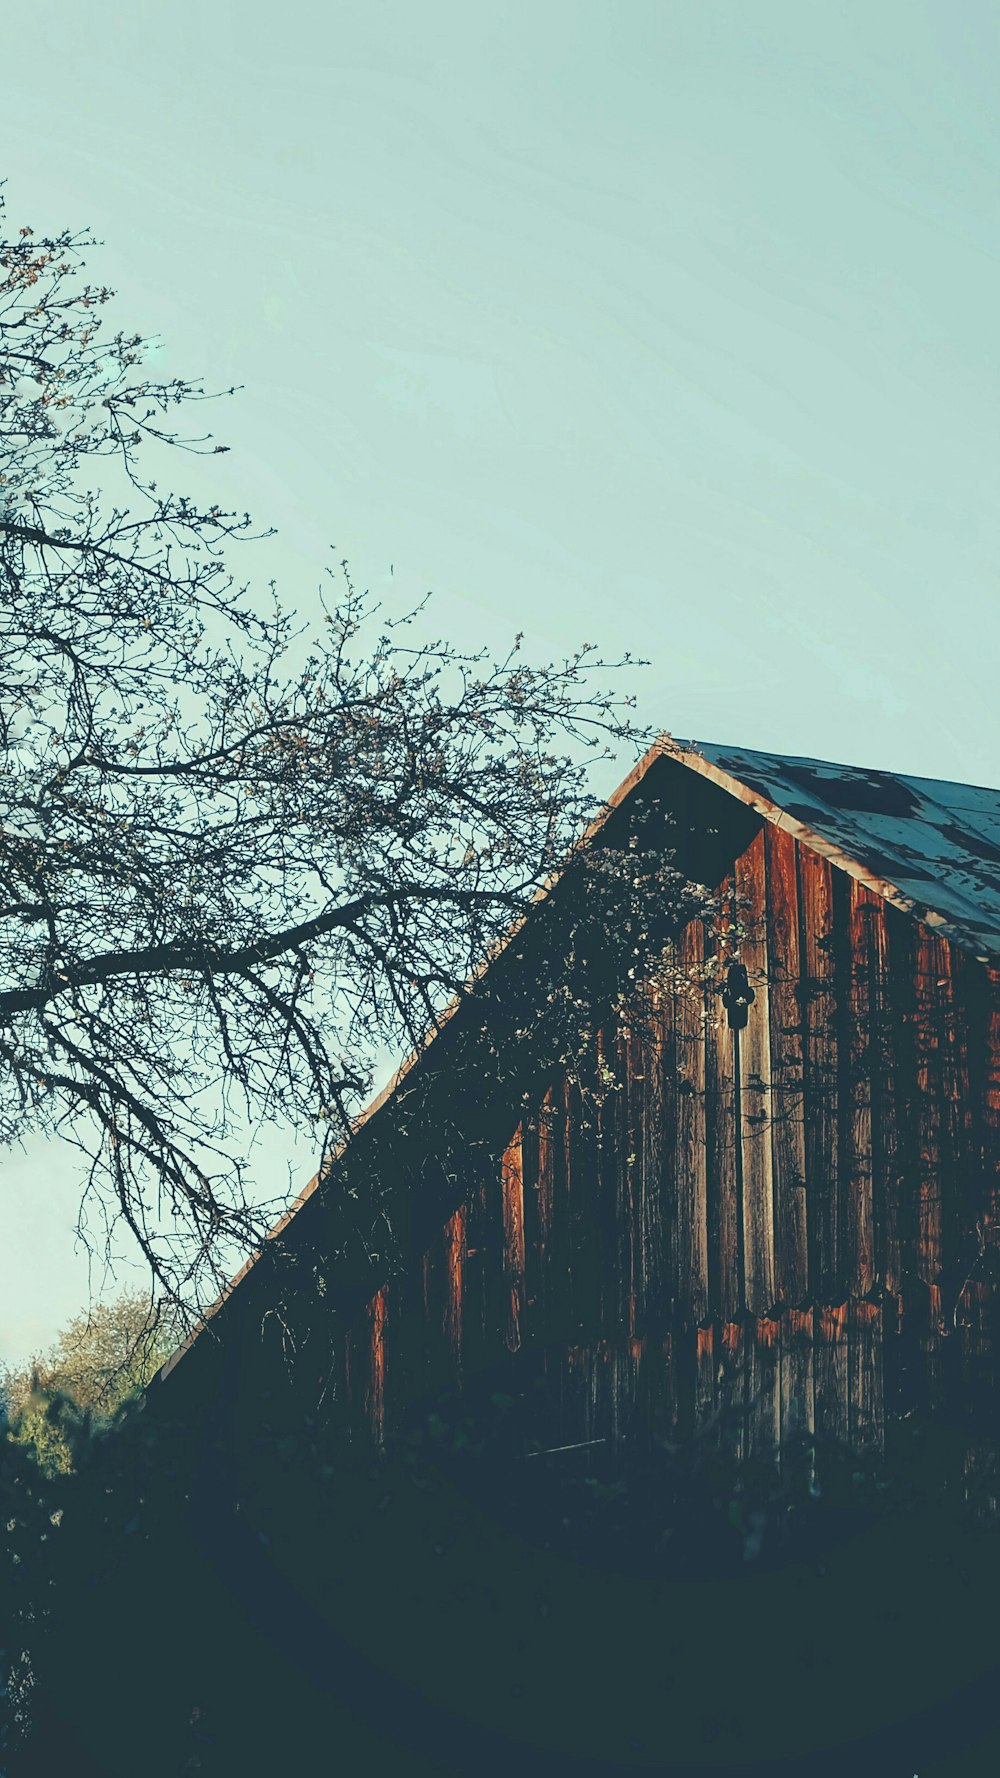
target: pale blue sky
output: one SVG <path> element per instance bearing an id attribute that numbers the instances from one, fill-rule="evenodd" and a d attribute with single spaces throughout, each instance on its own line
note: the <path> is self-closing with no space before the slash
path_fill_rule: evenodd
<path id="1" fill-rule="evenodd" d="M 1000 783 L 996 682 L 1000 635 L 1000 343 L 1000 10 L 987 3 L 662 0 L 370 0 L 355 5 L 38 2 L 5 41 L 0 130 L 12 217 L 43 229 L 87 223 L 108 242 L 100 273 L 119 286 L 121 321 L 164 336 L 163 367 L 246 388 L 217 421 L 231 446 L 220 490 L 281 528 L 268 556 L 291 600 L 310 597 L 331 540 L 362 582 L 399 600 L 435 589 L 438 627 L 461 641 L 501 644 L 518 628 L 536 654 L 587 640 L 652 658 L 635 683 L 644 717 L 679 734 L 987 783 Z M 0 1350 L 18 1354 L 75 1311 L 86 1293 L 86 1264 L 72 1251 L 72 1181 L 60 1154 L 35 1148 L 0 1188 Z"/>

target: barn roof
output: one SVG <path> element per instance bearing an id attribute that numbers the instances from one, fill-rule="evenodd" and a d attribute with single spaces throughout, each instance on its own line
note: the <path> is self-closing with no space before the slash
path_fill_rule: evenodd
<path id="1" fill-rule="evenodd" d="M 664 748 L 869 884 L 888 899 L 988 962 L 1000 959 L 1000 790 L 757 751 L 714 743 L 663 742 Z"/>

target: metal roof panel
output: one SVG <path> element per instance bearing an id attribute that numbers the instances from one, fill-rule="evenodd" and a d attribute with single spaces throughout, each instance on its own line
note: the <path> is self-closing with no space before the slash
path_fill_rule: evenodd
<path id="1" fill-rule="evenodd" d="M 992 961 L 1000 956 L 1000 790 L 917 777 L 811 759 L 763 753 L 720 743 L 673 743 L 680 756 L 695 767 L 699 758 L 761 798 L 873 877 L 884 882 L 921 917 L 946 928 L 959 943 Z"/>

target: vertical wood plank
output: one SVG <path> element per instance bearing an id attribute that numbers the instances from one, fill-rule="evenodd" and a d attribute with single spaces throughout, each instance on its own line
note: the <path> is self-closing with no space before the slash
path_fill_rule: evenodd
<path id="1" fill-rule="evenodd" d="M 748 1325 L 748 1349 L 747 1456 L 765 1459 L 776 1457 L 779 1449 L 781 1429 L 780 1348 L 780 1321 L 773 1317 L 761 1317 Z"/>
<path id="2" fill-rule="evenodd" d="M 744 1300 L 740 1244 L 741 1208 L 737 1187 L 734 1051 L 733 1037 L 717 986 L 707 994 L 705 1034 L 706 1137 L 709 1303 L 712 1314 L 728 1324 L 742 1312 Z M 733 885 L 728 879 L 719 892 L 724 905 L 732 901 Z M 721 920 L 719 936 L 712 939 L 713 951 L 724 946 L 725 920 Z"/>
<path id="3" fill-rule="evenodd" d="M 369 1339 L 369 1369 L 366 1405 L 369 1423 L 373 1437 L 379 1442 L 383 1440 L 385 1428 L 386 1338 L 386 1318 L 387 1296 L 384 1288 L 374 1296 L 368 1307 Z"/>
<path id="4" fill-rule="evenodd" d="M 976 1229 L 982 1253 L 976 1266 L 976 1276 L 968 1288 L 967 1339 L 973 1403 L 981 1409 L 985 1426 L 995 1426 L 1000 1420 L 1000 1190 L 1000 969 L 977 963 L 968 967 L 964 989 L 969 1037 L 970 1084 L 974 1099 L 975 1116 L 972 1129 L 979 1180 L 976 1195 Z"/>
<path id="5" fill-rule="evenodd" d="M 525 1242 L 525 1321 L 529 1341 L 540 1348 L 547 1339 L 548 1313 L 547 1246 L 551 1217 L 552 1174 L 551 1165 L 551 1133 L 548 1095 L 544 1095 L 530 1107 L 522 1121 L 522 1184 Z"/>
<path id="6" fill-rule="evenodd" d="M 398 1409 L 426 1394 L 427 1360 L 426 1322 L 424 1304 L 424 1255 L 420 1254 L 407 1270 L 397 1275 L 393 1282 L 392 1329 L 390 1360 L 392 1372 L 389 1416 L 391 1420 Z"/>
<path id="7" fill-rule="evenodd" d="M 633 1077 L 631 1150 L 635 1156 L 632 1177 L 635 1193 L 633 1213 L 638 1216 L 638 1248 L 635 1258 L 634 1299 L 636 1306 L 630 1329 L 633 1336 L 663 1325 L 671 1313 L 671 1258 L 677 1205 L 672 1131 L 675 1122 L 674 1037 L 674 1011 L 671 998 L 655 986 L 645 986 L 629 1047 Z"/>
<path id="8" fill-rule="evenodd" d="M 510 1351 L 518 1350 L 522 1342 L 524 1316 L 525 1244 L 521 1131 L 519 1127 L 504 1153 L 501 1171 L 504 1241 L 504 1270 L 506 1293 L 506 1322 L 504 1330 L 505 1343 Z"/>
<path id="9" fill-rule="evenodd" d="M 988 1227 L 1000 1232 L 1000 968 L 985 967 L 989 1002 L 988 1039 L 988 1057 L 986 1073 L 984 1112 L 986 1168 L 989 1196 L 986 1214 L 989 1218 Z"/>
<path id="10" fill-rule="evenodd" d="M 554 1190 L 554 1168 L 555 1118 L 554 1093 L 549 1089 L 542 1100 L 537 1113 L 537 1171 L 536 1175 L 537 1211 L 537 1251 L 539 1266 L 539 1282 L 538 1299 L 546 1338 L 550 1327 L 551 1283 L 551 1244 Z"/>
<path id="11" fill-rule="evenodd" d="M 905 1417 L 921 1404 L 923 1390 L 923 1363 L 918 1339 L 915 1335 L 912 1295 L 900 1293 L 883 1297 L 883 1390 L 887 1417 Z"/>
<path id="12" fill-rule="evenodd" d="M 946 1328 L 942 1311 L 942 1293 L 939 1283 L 928 1286 L 920 1331 L 920 1343 L 923 1356 L 925 1393 L 923 1405 L 933 1414 L 945 1406 L 946 1397 L 944 1340 L 946 1336 Z"/>
<path id="13" fill-rule="evenodd" d="M 625 1293 L 625 1326 L 618 1329 L 632 1339 L 643 1332 L 646 1324 L 646 1267 L 644 1263 L 648 1215 L 646 1200 L 646 1180 L 642 1171 L 642 1135 L 644 1131 L 644 1102 L 646 1098 L 646 1071 L 642 1054 L 642 1020 L 636 1005 L 624 1012 L 618 1041 L 624 1087 L 619 1094 L 619 1128 L 622 1132 L 619 1147 L 617 1182 L 617 1216 Z"/>
<path id="14" fill-rule="evenodd" d="M 318 1405 L 328 1413 L 340 1417 L 349 1402 L 349 1389 L 347 1383 L 348 1360 L 347 1355 L 348 1335 L 339 1329 L 331 1340 L 324 1390 Z"/>
<path id="15" fill-rule="evenodd" d="M 678 1438 L 683 1442 L 692 1439 L 696 1430 L 698 1379 L 696 1330 L 687 1323 L 682 1322 L 674 1328 L 672 1343 L 672 1381 L 676 1407 Z"/>
<path id="16" fill-rule="evenodd" d="M 748 1342 L 745 1324 L 741 1321 L 727 1321 L 722 1325 L 717 1378 L 717 1399 L 721 1408 L 720 1427 L 720 1442 L 724 1451 L 736 1460 L 743 1460 L 746 1454 L 747 1403 L 749 1398 L 746 1357 Z"/>
<path id="17" fill-rule="evenodd" d="M 443 1308 L 443 1330 L 447 1346 L 450 1372 L 456 1383 L 460 1382 L 462 1371 L 462 1352 L 463 1318 L 468 1216 L 464 1204 L 455 1212 L 446 1225 L 444 1233 L 445 1251 L 445 1292 Z"/>
<path id="18" fill-rule="evenodd" d="M 872 1068 L 874 1052 L 872 1041 L 872 923 L 877 901 L 874 893 L 851 877 L 849 881 L 849 1026 L 848 1037 L 850 1112 L 844 1128 L 849 1137 L 848 1154 L 844 1157 L 847 1191 L 845 1241 L 845 1281 L 851 1292 L 865 1297 L 875 1285 L 872 1159 Z"/>
<path id="19" fill-rule="evenodd" d="M 695 1429 L 699 1432 L 705 1428 L 713 1416 L 716 1406 L 716 1363 L 714 1345 L 714 1329 L 710 1323 L 693 1329 L 693 1336 L 696 1342 L 695 1418 Z"/>
<path id="20" fill-rule="evenodd" d="M 920 1082 L 921 1016 L 918 1004 L 917 963 L 921 930 L 913 919 L 897 910 L 889 910 L 887 925 L 894 1086 L 893 1097 L 898 1146 L 898 1184 L 894 1211 L 899 1249 L 898 1301 L 892 1355 L 888 1368 L 889 1384 L 899 1412 L 928 1406 L 928 1288 L 921 1278 L 922 1119 Z"/>
<path id="21" fill-rule="evenodd" d="M 942 1108 L 940 992 L 938 985 L 943 966 L 942 943 L 923 926 L 917 926 L 914 967 L 916 1006 L 917 1119 L 919 1147 L 919 1174 L 917 1274 L 926 1285 L 940 1288 L 943 1261 L 941 1168 Z"/>
<path id="22" fill-rule="evenodd" d="M 817 1437 L 834 1444 L 848 1446 L 850 1437 L 848 1342 L 848 1303 L 837 1305 L 821 1305 L 816 1318 L 814 1356 L 814 1418 Z"/>
<path id="23" fill-rule="evenodd" d="M 884 1437 L 884 1413 L 882 1353 L 882 1312 L 880 1304 L 856 1300 L 850 1306 L 848 1345 L 850 1385 L 849 1390 L 849 1444 L 853 1450 L 862 1451 L 880 1448 Z"/>
<path id="24" fill-rule="evenodd" d="M 976 1263 L 978 1247 L 976 1224 L 980 1215 L 969 1062 L 969 1039 L 964 976 L 968 960 L 948 943 L 940 943 L 940 973 L 937 979 L 942 1107 L 941 1180 L 942 1214 L 942 1281 L 949 1324 L 954 1328 L 959 1298 L 970 1270 Z"/>
<path id="25" fill-rule="evenodd" d="M 651 1434 L 655 1443 L 673 1443 L 678 1435 L 677 1375 L 675 1361 L 676 1335 L 670 1330 L 648 1344 L 645 1359 L 646 1396 L 650 1418 Z"/>
<path id="26" fill-rule="evenodd" d="M 423 1337 L 425 1353 L 424 1376 L 428 1392 L 433 1393 L 453 1385 L 455 1380 L 454 1351 L 448 1332 L 448 1303 L 450 1287 L 449 1232 L 447 1223 L 423 1255 L 422 1272 Z"/>
<path id="27" fill-rule="evenodd" d="M 906 1187 L 904 1139 L 899 1116 L 899 1085 L 901 1009 L 894 1001 L 891 959 L 892 921 L 900 916 L 879 899 L 871 916 L 871 1083 L 872 1205 L 875 1278 L 897 1297 L 904 1289 L 903 1204 Z"/>
<path id="28" fill-rule="evenodd" d="M 805 845 L 798 848 L 799 889 L 804 1033 L 805 1152 L 810 1282 L 814 1298 L 827 1301 L 836 1293 L 840 1263 L 840 1230 L 838 1224 L 838 1060 L 837 1053 L 833 894 L 831 865 Z"/>
<path id="29" fill-rule="evenodd" d="M 746 1306 L 757 1317 L 766 1316 L 776 1302 L 773 1182 L 770 1103 L 770 1027 L 767 959 L 765 844 L 763 831 L 758 834 L 740 861 L 738 876 L 743 899 L 746 933 L 739 950 L 756 996 L 746 1028 L 739 1032 L 739 1062 L 742 1117 L 740 1133 L 743 1189 L 743 1233 Z"/>
<path id="30" fill-rule="evenodd" d="M 581 1061 L 579 1082 L 570 1082 L 567 1123 L 567 1171 L 569 1183 L 573 1339 L 589 1342 L 601 1336 L 602 1324 L 603 1265 L 604 1255 L 601 1222 L 601 1161 L 595 1092 L 597 1084 L 595 1056 L 591 1054 Z"/>
<path id="31" fill-rule="evenodd" d="M 666 1257 L 672 1246 L 671 1224 L 677 1213 L 673 1162 L 674 1090 L 672 1058 L 673 1040 L 673 1000 L 645 983 L 636 993 L 623 1019 L 620 1043 L 624 1089 L 620 1096 L 618 1209 L 625 1292 L 624 1329 L 630 1339 L 644 1337 L 652 1321 L 663 1321 L 667 1304 Z"/>
<path id="32" fill-rule="evenodd" d="M 614 1239 L 610 1257 L 617 1273 L 619 1303 L 607 1335 L 613 1339 L 623 1331 L 632 1338 L 638 1331 L 640 1311 L 638 1296 L 641 1265 L 642 1229 L 638 1214 L 640 1184 L 637 1176 L 641 1163 L 641 1120 L 637 1117 L 636 1094 L 640 1089 L 635 1081 L 632 1053 L 634 1039 L 629 1018 L 625 1016 L 619 1023 L 616 1038 L 614 1072 L 620 1084 L 614 1099 Z"/>
<path id="33" fill-rule="evenodd" d="M 979 1355 L 967 1374 L 979 1380 L 970 1384 L 971 1398 L 986 1403 L 989 1398 L 989 1361 L 991 1308 L 997 1288 L 997 1250 L 1000 1245 L 1000 1227 L 997 1222 L 997 1186 L 1000 1181 L 1000 1124 L 996 1121 L 1000 1096 L 1000 1002 L 989 969 L 980 962 L 965 956 L 955 989 L 961 1002 L 965 1042 L 969 1127 L 963 1215 L 966 1233 L 975 1236 L 977 1251 L 970 1261 L 968 1301 L 960 1311 Z"/>
<path id="34" fill-rule="evenodd" d="M 768 996 L 770 1020 L 770 1060 L 776 1292 L 782 1304 L 798 1307 L 807 1301 L 809 1293 L 804 1109 L 803 1098 L 803 1020 L 796 842 L 780 829 L 768 823 L 764 830 L 766 859 Z"/>
<path id="35" fill-rule="evenodd" d="M 551 1113 L 547 1157 L 551 1181 L 551 1207 L 547 1246 L 547 1289 L 550 1337 L 571 1338 L 574 1332 L 572 1262 L 572 1119 L 575 1109 L 574 1097 L 568 1078 L 563 1077 L 549 1094 Z"/>
<path id="36" fill-rule="evenodd" d="M 812 1437 L 815 1430 L 814 1374 L 813 1365 L 814 1337 L 814 1315 L 812 1309 L 789 1309 L 781 1316 L 781 1417 L 780 1432 L 782 1448 L 797 1438 Z"/>
<path id="37" fill-rule="evenodd" d="M 688 1323 L 704 1321 L 708 1313 L 708 1237 L 707 1158 L 705 1123 L 705 1032 L 700 974 L 704 959 L 704 935 L 701 921 L 692 921 L 678 939 L 677 958 L 680 980 L 673 999 L 675 1058 L 676 1137 L 675 1169 L 678 1310 Z"/>
<path id="38" fill-rule="evenodd" d="M 598 1033 L 596 1058 L 595 1113 L 597 1219 L 600 1248 L 599 1277 L 599 1332 L 603 1338 L 621 1325 L 623 1294 L 618 1216 L 618 1184 L 619 1166 L 617 1152 L 619 1119 L 617 1078 L 615 1067 L 618 1052 L 614 1028 L 605 1028 Z"/>

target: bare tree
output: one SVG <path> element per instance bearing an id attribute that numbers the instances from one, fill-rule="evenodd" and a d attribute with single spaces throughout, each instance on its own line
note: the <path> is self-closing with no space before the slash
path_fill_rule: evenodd
<path id="1" fill-rule="evenodd" d="M 90 1189 L 128 1225 L 153 1267 L 156 1290 L 197 1300 L 216 1287 L 235 1250 L 257 1241 L 274 1208 L 249 1202 L 239 1139 L 246 1118 L 280 1117 L 318 1133 L 318 1152 L 344 1135 L 366 1091 L 375 1047 L 413 1043 L 559 858 L 591 808 L 587 771 L 597 753 L 635 739 L 626 699 L 608 692 L 587 647 L 558 664 L 526 666 L 516 643 L 500 662 L 419 637 L 422 617 L 386 618 L 340 569 L 321 591 L 284 610 L 272 585 L 261 591 L 232 577 L 233 546 L 252 535 L 249 517 L 171 489 L 165 479 L 179 451 L 208 457 L 224 447 L 178 429 L 207 396 L 200 382 L 155 379 L 148 342 L 106 325 L 107 288 L 86 278 L 92 238 L 72 231 L 41 239 L 24 227 L 0 247 L 0 1140 L 39 1130 L 80 1145 Z"/>

